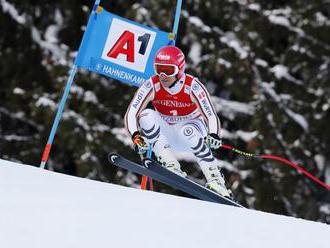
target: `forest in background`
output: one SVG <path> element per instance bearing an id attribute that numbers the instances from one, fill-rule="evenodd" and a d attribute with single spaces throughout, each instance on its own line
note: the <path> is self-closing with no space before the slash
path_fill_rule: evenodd
<path id="1" fill-rule="evenodd" d="M 297 163 L 321 180 L 330 184 L 330 130 L 328 126 L 330 122 L 330 1 L 276 0 L 184 0 L 180 23 L 177 44 L 187 55 L 187 72 L 199 78 L 211 93 L 222 123 L 224 143 L 254 153 L 279 155 Z M 94 1 L 37 1 L 0 0 L 0 133 L 0 144 L 1 158 L 38 166 L 44 149 L 71 66 L 75 57 Z M 80 71 L 71 90 L 62 119 L 60 123 L 48 163 L 49 169 L 67 174 L 131 186 L 138 187 L 140 178 L 128 172 L 117 170 L 108 164 L 106 156 L 111 151 L 115 151 L 135 161 L 140 160 L 131 148 L 124 129 L 123 117 L 136 88 L 102 76 L 84 71 Z M 287 165 L 267 160 L 247 160 L 226 151 L 218 151 L 215 156 L 221 159 L 225 176 L 238 201 L 248 207 L 264 211 L 330 223 L 330 192 Z M 176 1 L 160 0 L 141 0 L 135 1 L 110 0 L 101 1 L 101 5 L 110 12 L 146 25 L 168 31 L 172 29 Z M 188 174 L 202 181 L 202 174 L 198 167 L 186 161 L 182 161 Z M 183 195 L 183 194 L 161 184 L 155 184 L 158 191 Z"/>

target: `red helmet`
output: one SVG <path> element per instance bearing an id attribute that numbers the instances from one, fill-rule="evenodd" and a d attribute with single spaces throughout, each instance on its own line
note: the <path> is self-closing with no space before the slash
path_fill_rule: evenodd
<path id="1" fill-rule="evenodd" d="M 178 80 L 179 79 L 183 76 L 185 68 L 185 56 L 181 50 L 175 46 L 165 46 L 158 50 L 155 57 L 154 62 L 154 67 L 156 74 L 161 75 L 159 74 L 163 73 L 167 76 L 172 76 L 177 75 Z"/>

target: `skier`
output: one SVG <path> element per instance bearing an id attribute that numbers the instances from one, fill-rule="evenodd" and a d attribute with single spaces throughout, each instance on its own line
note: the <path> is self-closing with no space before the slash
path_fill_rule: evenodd
<path id="1" fill-rule="evenodd" d="M 220 121 L 212 103 L 208 92 L 205 87 L 197 78 L 185 73 L 185 57 L 182 51 L 178 48 L 174 46 L 166 46 L 157 51 L 154 61 L 154 67 L 156 75 L 143 83 L 132 99 L 125 116 L 125 126 L 132 138 L 135 150 L 140 154 L 145 153 L 148 149 L 147 143 L 153 147 L 153 151 L 160 163 L 166 168 L 186 178 L 186 173 L 182 171 L 179 163 L 175 157 L 173 151 L 178 151 L 193 152 L 200 167 L 207 180 L 206 187 L 226 197 L 230 197 L 230 190 L 227 190 L 224 179 L 219 167 L 219 161 L 214 158 L 211 149 L 217 149 L 222 145 L 222 141 L 220 137 L 221 127 Z M 151 102 L 155 110 L 146 107 Z"/>

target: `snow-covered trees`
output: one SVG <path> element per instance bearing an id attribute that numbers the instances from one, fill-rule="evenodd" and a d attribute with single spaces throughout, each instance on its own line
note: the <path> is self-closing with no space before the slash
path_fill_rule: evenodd
<path id="1" fill-rule="evenodd" d="M 270 153 L 285 157 L 298 163 L 322 180 L 330 184 L 330 132 L 328 126 L 330 119 L 330 77 L 329 73 L 330 55 L 330 2 L 326 0 L 304 1 L 297 0 L 283 1 L 241 0 L 185 0 L 180 23 L 178 44 L 188 56 L 188 72 L 199 77 L 213 95 L 213 99 L 222 122 L 224 141 L 244 150 L 259 153 Z M 66 78 L 80 41 L 91 7 L 92 1 L 28 1 L 0 0 L 0 49 L 0 115 L 1 119 L 0 140 L 2 157 L 18 160 L 37 165 L 46 142 Z M 125 184 L 138 184 L 137 178 L 129 173 L 118 173 L 106 167 L 106 152 L 113 150 L 124 153 L 131 158 L 138 159 L 128 147 L 128 140 L 123 131 L 123 116 L 128 103 L 135 89 L 98 75 L 83 72 L 76 78 L 57 134 L 49 163 L 50 167 L 59 171 L 102 180 L 120 181 Z M 227 152 L 217 152 L 218 157 L 225 161 L 224 173 L 240 201 L 254 208 L 328 222 L 330 213 L 329 192 L 298 173 L 291 167 L 273 162 L 265 161 L 243 160 Z M 171 30 L 176 1 L 155 0 L 123 1 L 105 1 L 102 5 L 109 11 L 164 30 Z M 188 166 L 188 170 L 198 176 L 199 172 Z"/>

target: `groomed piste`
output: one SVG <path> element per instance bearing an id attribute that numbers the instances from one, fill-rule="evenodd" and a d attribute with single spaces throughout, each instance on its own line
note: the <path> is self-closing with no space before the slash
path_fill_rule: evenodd
<path id="1" fill-rule="evenodd" d="M 17 248 L 22 247 L 46 248 L 71 247 L 185 247 L 228 247 L 232 248 L 251 247 L 283 248 L 288 247 L 313 247 L 324 248 L 329 247 L 330 227 L 325 224 L 252 210 L 228 206 L 191 199 L 136 189 L 69 176 L 40 169 L 32 166 L 0 160 L 0 241 L 1 247 Z"/>

